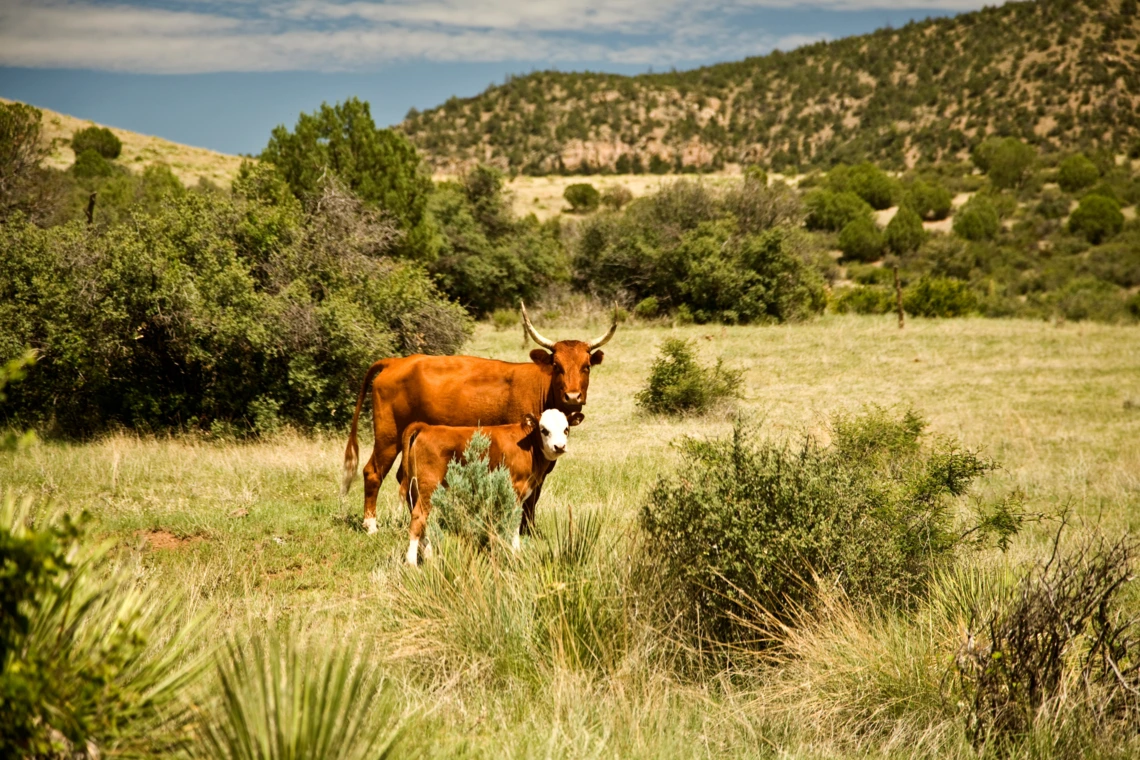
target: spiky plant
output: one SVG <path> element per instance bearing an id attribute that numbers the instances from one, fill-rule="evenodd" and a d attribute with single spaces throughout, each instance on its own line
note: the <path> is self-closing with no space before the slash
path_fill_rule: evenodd
<path id="1" fill-rule="evenodd" d="M 255 636 L 243 644 L 231 642 L 219 658 L 217 669 L 220 699 L 202 715 L 199 724 L 200 751 L 207 757 L 240 760 L 377 760 L 393 756 L 404 721 L 403 714 L 375 663 L 366 659 L 364 647 L 356 641 L 328 648 L 312 638 L 295 634 Z"/>

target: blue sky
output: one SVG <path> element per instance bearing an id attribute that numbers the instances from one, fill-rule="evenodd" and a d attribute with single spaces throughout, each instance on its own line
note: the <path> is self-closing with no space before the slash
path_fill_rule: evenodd
<path id="1" fill-rule="evenodd" d="M 410 107 L 431 108 L 452 95 L 470 96 L 510 74 L 548 68 L 638 73 L 650 70 L 685 69 L 869 31 L 882 26 L 975 9 L 991 3 L 966 0 L 545 0 L 163 0 L 0 0 L 0 96 L 21 100 L 99 122 L 227 152 L 259 152 L 275 124 L 293 124 L 299 112 L 355 95 L 370 102 L 378 124 L 398 123 Z"/>

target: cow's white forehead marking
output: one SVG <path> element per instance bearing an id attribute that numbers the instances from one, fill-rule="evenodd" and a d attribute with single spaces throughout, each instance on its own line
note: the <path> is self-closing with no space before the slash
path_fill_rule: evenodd
<path id="1" fill-rule="evenodd" d="M 544 455 L 547 459 L 552 461 L 558 458 L 565 450 L 567 445 L 568 421 L 565 415 L 557 409 L 548 409 L 541 414 L 539 425 Z"/>

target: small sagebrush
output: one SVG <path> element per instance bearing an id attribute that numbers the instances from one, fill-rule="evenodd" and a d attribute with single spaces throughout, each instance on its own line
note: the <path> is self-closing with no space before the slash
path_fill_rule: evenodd
<path id="1" fill-rule="evenodd" d="M 669 338 L 662 343 L 659 355 L 652 365 L 647 386 L 636 395 L 637 404 L 648 412 L 660 414 L 677 414 L 708 411 L 721 401 L 741 397 L 742 371 L 726 368 L 720 358 L 712 368 L 702 366 L 697 362 L 694 343 L 676 338 Z"/>
<path id="2" fill-rule="evenodd" d="M 445 484 L 436 489 L 432 496 L 432 513 L 443 531 L 456 535 L 481 548 L 489 548 L 499 542 L 510 543 L 520 525 L 522 510 L 514 490 L 509 472 L 502 466 L 491 469 L 488 459 L 490 440 L 484 433 L 477 431 L 467 446 L 463 460 L 453 460 L 448 466 Z"/>

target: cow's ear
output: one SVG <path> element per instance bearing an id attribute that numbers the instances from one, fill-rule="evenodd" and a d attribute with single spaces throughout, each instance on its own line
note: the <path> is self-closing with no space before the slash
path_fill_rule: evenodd
<path id="1" fill-rule="evenodd" d="M 541 366 L 548 366 L 552 364 L 552 354 L 546 350 L 541 348 L 536 348 L 531 351 L 529 355 L 532 361 Z"/>
<path id="2" fill-rule="evenodd" d="M 584 414 L 580 412 L 572 412 L 567 415 L 567 419 L 570 426 L 576 426 L 580 424 L 584 419 Z"/>
<path id="3" fill-rule="evenodd" d="M 601 350 L 597 350 L 590 355 L 590 365 L 600 365 L 604 358 L 604 354 Z"/>
<path id="4" fill-rule="evenodd" d="M 526 414 L 522 423 L 523 432 L 528 435 L 536 429 L 538 425 L 538 421 L 534 415 L 530 413 Z"/>

